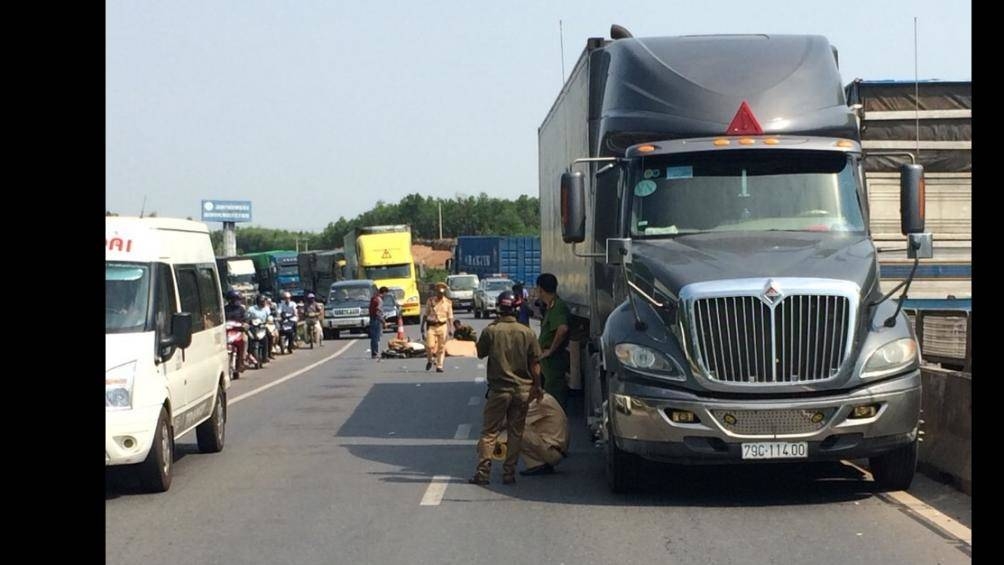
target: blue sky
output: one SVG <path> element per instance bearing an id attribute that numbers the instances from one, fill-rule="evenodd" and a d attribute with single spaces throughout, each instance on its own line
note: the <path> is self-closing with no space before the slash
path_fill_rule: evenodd
<path id="1" fill-rule="evenodd" d="M 370 208 L 380 199 L 391 203 L 410 193 L 447 197 L 484 193 L 508 198 L 537 193 L 537 129 L 563 83 L 558 19 L 563 20 L 565 72 L 572 68 L 588 37 L 608 36 L 611 22 L 626 26 L 636 37 L 720 33 L 801 33 L 826 35 L 838 48 L 843 79 L 913 79 L 913 17 L 918 17 L 920 78 L 971 79 L 971 8 L 969 3 L 932 0 L 841 3 L 806 0 L 685 2 L 675 1 L 422 2 L 272 1 L 106 1 L 106 209 L 124 214 L 137 215 L 146 196 L 146 209 L 162 216 L 197 217 L 203 198 L 252 200 L 254 225 L 317 231 L 340 216 L 351 217 Z"/>

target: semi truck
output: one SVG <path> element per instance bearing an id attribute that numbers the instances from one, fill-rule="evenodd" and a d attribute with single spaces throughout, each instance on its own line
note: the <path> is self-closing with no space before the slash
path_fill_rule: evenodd
<path id="1" fill-rule="evenodd" d="M 921 381 L 917 341 L 894 291 L 882 293 L 875 245 L 870 236 L 868 198 L 857 114 L 847 101 L 838 67 L 837 50 L 822 36 L 748 35 L 634 38 L 627 30 L 614 25 L 610 39 L 591 37 L 538 131 L 542 271 L 558 276 L 558 294 L 571 309 L 571 333 L 583 384 L 586 421 L 605 450 L 607 483 L 619 493 L 636 484 L 639 458 L 687 464 L 869 459 L 873 476 L 882 489 L 903 489 L 910 485 L 916 468 Z M 923 167 L 902 151 L 895 155 L 900 172 L 901 227 L 912 260 L 930 256 L 933 243 L 923 224 Z"/>
<path id="2" fill-rule="evenodd" d="M 233 257 L 217 257 L 216 262 L 219 275 L 224 291 L 232 289 L 240 292 L 245 304 L 249 305 L 254 303 L 254 299 L 258 292 L 257 276 L 253 260 L 245 257 L 231 256 Z"/>
<path id="3" fill-rule="evenodd" d="M 345 263 L 344 254 L 342 248 L 332 250 L 322 250 L 302 252 L 298 254 L 298 266 L 301 284 L 305 291 L 313 292 L 319 301 L 326 301 L 331 285 L 336 282 L 343 280 Z"/>
<path id="4" fill-rule="evenodd" d="M 397 287 L 404 290 L 400 298 L 402 317 L 407 324 L 418 323 L 421 313 L 421 306 L 417 281 L 418 277 L 411 249 L 411 229 L 409 224 L 396 225 L 357 227 L 344 236 L 343 248 L 345 255 L 347 279 L 364 279 L 373 280 L 377 286 Z"/>
<path id="5" fill-rule="evenodd" d="M 282 292 L 289 291 L 295 301 L 302 299 L 304 293 L 300 280 L 296 251 L 288 250 L 274 250 L 247 254 L 241 257 L 250 258 L 254 262 L 259 291 L 271 295 L 274 300 L 280 300 Z"/>
<path id="6" fill-rule="evenodd" d="M 888 290 L 906 278 L 913 266 L 906 254 L 905 238 L 899 233 L 898 159 L 881 154 L 905 150 L 917 151 L 917 162 L 925 166 L 926 224 L 938 244 L 934 256 L 920 262 L 908 297 L 904 302 L 904 309 L 971 310 L 972 176 L 972 81 L 921 80 L 868 80 L 856 79 L 845 87 L 848 103 L 858 111 L 863 149 L 875 155 L 865 161 L 864 173 L 869 190 L 870 224 L 873 239 L 878 249 L 882 287 Z"/>

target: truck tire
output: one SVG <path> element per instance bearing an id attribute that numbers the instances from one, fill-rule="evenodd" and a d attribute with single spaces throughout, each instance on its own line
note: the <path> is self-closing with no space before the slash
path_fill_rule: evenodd
<path id="1" fill-rule="evenodd" d="M 606 447 L 606 476 L 608 485 L 612 492 L 619 494 L 627 493 L 634 489 L 637 479 L 637 466 L 640 462 L 637 456 L 626 452 L 618 448 L 611 429 L 608 424 Z"/>
<path id="2" fill-rule="evenodd" d="M 152 445 L 147 457 L 143 462 L 139 464 L 137 469 L 139 481 L 144 489 L 149 492 L 166 492 L 169 488 L 172 480 L 173 460 L 173 433 L 166 409 L 162 406 L 158 419 Z"/>
<path id="3" fill-rule="evenodd" d="M 332 339 L 336 340 L 340 339 L 340 330 L 331 330 Z"/>
<path id="4" fill-rule="evenodd" d="M 200 452 L 205 453 L 215 453 L 219 452 L 223 449 L 225 441 L 226 407 L 226 397 L 222 385 L 219 385 L 215 396 L 213 411 L 209 418 L 204 422 L 197 426 L 196 430 L 197 434 L 197 441 Z"/>
<path id="5" fill-rule="evenodd" d="M 918 442 L 915 440 L 909 444 L 878 456 L 869 458 L 869 465 L 877 487 L 884 491 L 895 491 L 908 489 L 912 482 L 916 468 L 918 452 Z"/>
<path id="6" fill-rule="evenodd" d="M 474 316 L 476 319 L 480 319 L 482 317 L 481 312 L 479 309 L 475 308 L 474 311 Z"/>

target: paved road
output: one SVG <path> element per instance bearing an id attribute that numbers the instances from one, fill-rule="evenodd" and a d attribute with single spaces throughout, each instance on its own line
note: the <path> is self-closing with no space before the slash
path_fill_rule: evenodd
<path id="1" fill-rule="evenodd" d="M 970 563 L 969 546 L 950 534 L 970 526 L 970 498 L 920 475 L 909 493 L 944 513 L 916 506 L 910 497 L 875 496 L 861 471 L 847 464 L 677 468 L 653 465 L 645 469 L 645 489 L 627 496 L 611 495 L 604 482 L 602 452 L 587 439 L 579 410 L 571 409 L 572 451 L 554 476 L 522 478 L 516 486 L 502 486 L 498 467 L 488 488 L 465 484 L 474 466 L 474 447 L 485 389 L 482 360 L 448 358 L 446 374 L 425 373 L 423 359 L 371 362 L 366 339 L 345 339 L 279 359 L 261 371 L 250 371 L 232 386 L 226 448 L 219 454 L 198 454 L 193 433 L 178 442 L 174 482 L 167 494 L 142 494 L 130 477 L 114 470 L 106 473 L 106 563 L 157 565 L 185 563 L 253 564 L 374 563 L 385 564 L 498 563 L 814 563 Z M 932 526 L 946 515 L 958 522 Z M 485 322 L 470 320 L 477 329 Z"/>

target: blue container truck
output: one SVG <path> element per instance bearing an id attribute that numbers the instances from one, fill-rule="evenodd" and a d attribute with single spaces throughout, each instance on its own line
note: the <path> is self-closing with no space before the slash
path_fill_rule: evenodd
<path id="1" fill-rule="evenodd" d="M 528 286 L 533 286 L 540 271 L 540 238 L 533 236 L 460 236 L 454 251 L 454 256 L 450 266 L 450 271 L 455 274 L 462 273 L 476 274 L 481 279 L 501 274 L 515 281 L 524 283 Z"/>

